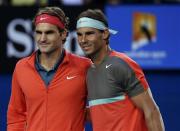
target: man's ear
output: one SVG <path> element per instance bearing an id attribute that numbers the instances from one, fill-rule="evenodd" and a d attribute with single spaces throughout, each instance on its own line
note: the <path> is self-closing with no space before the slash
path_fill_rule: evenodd
<path id="1" fill-rule="evenodd" d="M 108 29 L 105 29 L 103 32 L 103 39 L 106 40 L 108 39 L 110 34 Z"/>
<path id="2" fill-rule="evenodd" d="M 62 32 L 62 38 L 65 39 L 66 39 L 67 35 L 68 37 L 68 33 L 67 29 L 63 29 L 65 30 Z"/>
<path id="3" fill-rule="evenodd" d="M 67 38 L 69 31 L 68 33 L 67 29 L 64 29 L 63 33 L 62 31 L 62 37 L 63 45 L 66 41 L 66 37 Z"/>

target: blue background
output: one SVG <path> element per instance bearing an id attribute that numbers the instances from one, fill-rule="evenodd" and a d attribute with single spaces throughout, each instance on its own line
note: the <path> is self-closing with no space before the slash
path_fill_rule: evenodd
<path id="1" fill-rule="evenodd" d="M 144 46 L 136 51 L 137 53 L 141 51 L 150 52 L 148 53 L 163 51 L 166 53 L 166 57 L 162 59 L 155 59 L 150 62 L 147 63 L 148 59 L 150 61 L 149 57 L 147 59 L 136 57 L 132 57 L 135 61 L 141 65 L 144 69 L 180 69 L 180 61 L 179 59 L 178 61 L 176 56 L 180 56 L 180 38 L 179 40 L 180 34 L 180 6 L 143 6 L 138 5 L 134 6 L 117 6 L 115 7 L 107 6 L 105 10 L 108 17 L 109 25 L 112 29 L 119 31 L 118 34 L 112 36 L 110 40 L 111 46 L 112 48 L 122 52 L 132 52 L 131 47 L 133 40 L 132 32 L 133 28 L 133 13 L 138 12 L 142 13 L 146 13 L 154 15 L 156 18 L 156 33 L 157 41 L 153 43 L 150 43 L 146 46 Z M 158 65 L 157 63 L 158 60 Z"/>

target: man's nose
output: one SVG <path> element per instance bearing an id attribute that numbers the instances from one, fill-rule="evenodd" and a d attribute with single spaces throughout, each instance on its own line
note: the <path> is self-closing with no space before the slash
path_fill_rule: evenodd
<path id="1" fill-rule="evenodd" d="M 40 41 L 45 41 L 47 39 L 46 34 L 43 33 L 40 38 Z"/>
<path id="2" fill-rule="evenodd" d="M 86 35 L 83 35 L 81 41 L 82 42 L 86 42 L 87 40 Z"/>

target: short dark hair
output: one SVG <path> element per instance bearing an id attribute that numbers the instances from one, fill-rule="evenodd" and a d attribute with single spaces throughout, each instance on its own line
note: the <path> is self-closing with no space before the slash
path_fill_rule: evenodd
<path id="1" fill-rule="evenodd" d="M 85 11 L 84 11 L 80 14 L 79 15 L 77 18 L 77 20 L 78 20 L 83 17 L 86 17 L 101 21 L 102 22 L 104 23 L 107 28 L 108 26 L 108 24 L 107 19 L 103 12 L 99 9 L 89 9 Z"/>
<path id="2" fill-rule="evenodd" d="M 60 21 L 64 24 L 66 29 L 68 30 L 69 26 L 69 19 L 65 14 L 64 12 L 61 8 L 54 6 L 50 7 L 48 7 L 40 8 L 36 14 L 33 20 L 33 24 L 35 25 L 35 21 L 36 17 L 42 14 L 47 14 L 53 16 L 57 16 L 55 17 L 59 18 Z M 63 30 L 61 29 L 60 29 L 61 31 Z"/>

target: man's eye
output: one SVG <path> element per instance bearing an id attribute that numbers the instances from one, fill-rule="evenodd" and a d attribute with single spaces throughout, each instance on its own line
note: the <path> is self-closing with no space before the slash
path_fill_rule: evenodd
<path id="1" fill-rule="evenodd" d="M 37 31 L 36 30 L 35 34 L 41 34 L 41 32 Z"/>
<path id="2" fill-rule="evenodd" d="M 89 35 L 96 34 L 93 32 L 88 32 L 85 34 Z"/>
<path id="3" fill-rule="evenodd" d="M 79 33 L 77 33 L 77 36 L 81 36 L 81 34 Z"/>

